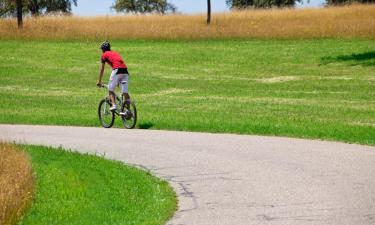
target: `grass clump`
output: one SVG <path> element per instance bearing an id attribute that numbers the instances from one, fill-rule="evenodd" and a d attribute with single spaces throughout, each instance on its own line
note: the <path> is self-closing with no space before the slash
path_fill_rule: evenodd
<path id="1" fill-rule="evenodd" d="M 7 225 L 16 223 L 24 213 L 32 199 L 34 186 L 34 180 L 30 158 L 13 146 L 9 144 L 0 143 L 0 224 Z"/>
<path id="2" fill-rule="evenodd" d="M 31 156 L 36 175 L 36 193 L 34 202 L 20 224 L 70 224 L 84 225 L 89 224 L 135 224 L 140 225 L 147 224 L 164 224 L 173 214 L 176 209 L 176 197 L 172 189 L 166 182 L 152 176 L 148 173 L 125 165 L 119 162 L 106 160 L 101 157 L 91 155 L 87 155 L 50 148 L 37 146 L 22 146 L 25 152 Z"/>

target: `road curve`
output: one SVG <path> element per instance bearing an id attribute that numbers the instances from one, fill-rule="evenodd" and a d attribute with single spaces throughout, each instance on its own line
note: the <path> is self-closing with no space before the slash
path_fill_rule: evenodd
<path id="1" fill-rule="evenodd" d="M 332 142 L 273 137 L 162 131 L 45 126 L 0 125 L 0 139 L 20 143 L 39 144 L 51 146 L 61 146 L 79 151 L 103 154 L 108 158 L 119 160 L 150 170 L 156 175 L 169 181 L 178 195 L 179 203 L 178 211 L 168 225 L 260 225 L 264 224 L 295 225 L 307 224 L 326 225 L 375 225 L 375 148 L 373 147 Z"/>

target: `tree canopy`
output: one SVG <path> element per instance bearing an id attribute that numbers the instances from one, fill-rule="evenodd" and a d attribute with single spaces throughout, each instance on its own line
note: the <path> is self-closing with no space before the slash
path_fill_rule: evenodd
<path id="1" fill-rule="evenodd" d="M 231 8 L 239 9 L 254 8 L 262 8 L 281 7 L 290 7 L 294 6 L 297 2 L 302 2 L 302 0 L 226 0 L 226 4 Z"/>
<path id="2" fill-rule="evenodd" d="M 32 15 L 41 15 L 50 13 L 55 12 L 70 13 L 72 9 L 72 4 L 76 6 L 77 6 L 77 1 L 79 0 L 22 0 L 23 9 L 23 13 L 29 13 Z M 14 0 L 0 0 L 0 16 L 15 15 L 16 11 L 16 1 Z"/>
<path id="3" fill-rule="evenodd" d="M 140 13 L 144 14 L 147 13 L 159 13 L 164 14 L 169 12 L 173 13 L 176 12 L 176 7 L 172 4 L 168 2 L 166 1 L 168 0 L 115 0 L 114 5 L 111 7 L 116 10 L 116 12 Z"/>
<path id="4" fill-rule="evenodd" d="M 375 3 L 375 0 L 326 0 L 326 4 L 329 5 L 340 5 L 353 3 L 357 2 L 355 3 Z"/>
<path id="5" fill-rule="evenodd" d="M 302 0 L 226 0 L 226 2 L 227 6 L 233 9 L 237 9 L 256 8 L 262 8 L 281 7 L 291 7 L 295 6 L 296 3 L 301 3 L 304 1 Z M 327 5 L 338 5 L 354 3 L 375 3 L 375 0 L 325 0 Z"/>

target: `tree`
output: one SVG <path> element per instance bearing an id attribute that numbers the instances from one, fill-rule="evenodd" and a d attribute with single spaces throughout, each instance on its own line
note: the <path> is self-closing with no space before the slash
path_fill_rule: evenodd
<path id="1" fill-rule="evenodd" d="M 77 0 L 0 0 L 0 16 L 4 17 L 5 16 L 18 16 L 18 12 L 17 7 L 19 2 L 23 3 L 21 9 L 24 14 L 30 14 L 33 16 L 41 15 L 56 12 L 70 13 L 72 8 L 71 9 L 72 4 L 77 6 Z"/>
<path id="2" fill-rule="evenodd" d="M 207 24 L 209 25 L 211 21 L 211 1 L 209 0 L 207 0 Z"/>
<path id="3" fill-rule="evenodd" d="M 2 16 L 15 15 L 16 11 L 16 6 L 15 1 L 7 0 L 0 0 L 0 16 Z"/>
<path id="4" fill-rule="evenodd" d="M 231 8 L 241 9 L 252 8 L 263 8 L 280 7 L 290 7 L 294 6 L 297 2 L 302 2 L 302 0 L 226 0 L 226 4 Z"/>
<path id="5" fill-rule="evenodd" d="M 167 2 L 167 0 L 115 0 L 114 5 L 111 7 L 117 12 L 139 13 L 143 14 L 150 13 L 157 13 L 164 14 L 169 12 L 174 13 L 176 12 L 177 8 L 172 4 Z"/>
<path id="6" fill-rule="evenodd" d="M 72 4 L 75 6 L 77 6 L 77 0 L 47 0 L 45 4 L 46 13 L 52 12 L 56 12 L 69 13 L 67 14 L 71 13 L 72 8 Z"/>
<path id="7" fill-rule="evenodd" d="M 60 12 L 68 14 L 71 13 L 71 9 L 72 4 L 76 6 L 77 6 L 77 0 L 28 0 L 28 8 L 29 12 L 33 15 L 39 15 L 51 13 L 56 12 Z"/>
<path id="8" fill-rule="evenodd" d="M 355 2 L 360 3 L 367 3 L 365 4 L 371 3 L 375 3 L 375 0 L 326 0 L 326 4 L 329 5 L 339 5 L 355 3 Z"/>

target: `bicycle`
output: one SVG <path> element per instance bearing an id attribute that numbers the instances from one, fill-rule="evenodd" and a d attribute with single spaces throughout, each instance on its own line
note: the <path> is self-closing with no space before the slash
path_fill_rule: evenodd
<path id="1" fill-rule="evenodd" d="M 132 129 L 135 127 L 137 120 L 137 113 L 136 106 L 134 101 L 131 101 L 130 105 L 128 106 L 124 101 L 123 96 L 119 97 L 119 95 L 114 92 L 116 104 L 122 108 L 111 111 L 109 110 L 112 105 L 112 104 L 108 95 L 99 102 L 98 112 L 99 120 L 101 124 L 104 128 L 110 128 L 113 126 L 115 119 L 115 115 L 120 116 L 122 120 L 124 127 L 128 129 Z M 108 89 L 108 85 L 106 84 L 102 84 L 101 88 L 105 88 Z"/>

